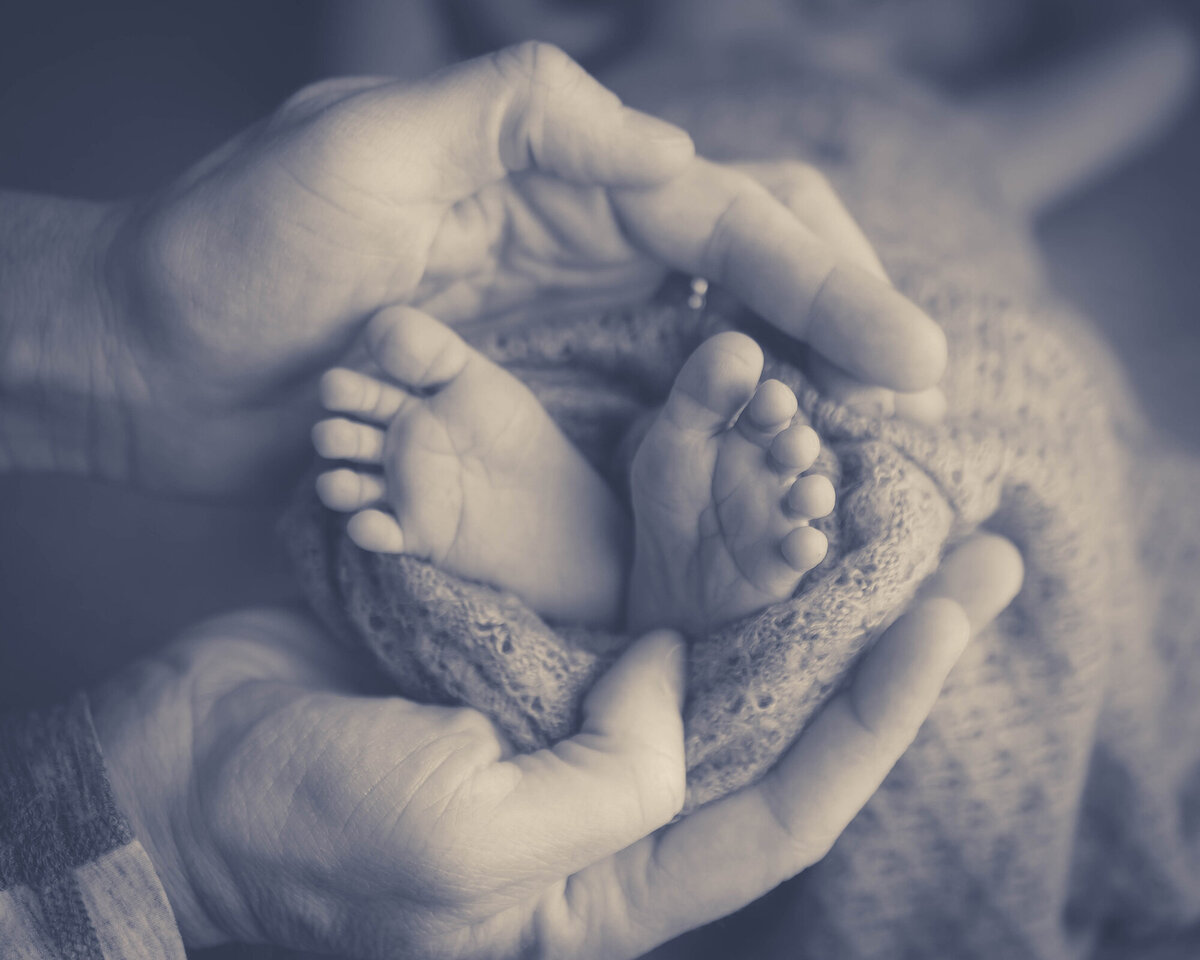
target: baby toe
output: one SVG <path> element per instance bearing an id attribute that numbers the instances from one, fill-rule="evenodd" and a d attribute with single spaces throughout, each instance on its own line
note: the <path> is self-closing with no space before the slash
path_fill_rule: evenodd
<path id="1" fill-rule="evenodd" d="M 382 553 L 404 553 L 404 538 L 400 526 L 393 516 L 378 510 L 364 510 L 351 517 L 347 525 L 347 532 L 353 542 L 364 550 Z"/>
<path id="2" fill-rule="evenodd" d="M 770 448 L 771 459 L 783 473 L 795 475 L 807 470 L 814 462 L 820 451 L 820 440 L 815 430 L 806 423 L 793 423 L 777 435 L 772 442 Z"/>
<path id="3" fill-rule="evenodd" d="M 783 557 L 790 567 L 801 574 L 814 568 L 824 559 L 828 546 L 827 538 L 820 531 L 808 526 L 800 526 L 789 532 L 782 541 L 780 547 Z"/>
<path id="4" fill-rule="evenodd" d="M 431 388 L 447 383 L 459 374 L 467 363 L 471 353 L 465 342 L 451 329 L 427 314 L 407 306 L 391 306 L 378 311 L 367 324 L 366 341 L 373 357 L 385 373 L 400 383 L 413 388 Z"/>
<path id="5" fill-rule="evenodd" d="M 386 489 L 382 477 L 345 468 L 341 468 L 321 473 L 316 480 L 316 487 L 319 498 L 330 509 L 346 512 L 355 511 L 379 502 L 385 497 Z"/>
<path id="6" fill-rule="evenodd" d="M 666 418 L 679 430 L 713 432 L 724 429 L 754 394 L 762 368 L 763 358 L 761 348 L 750 338 L 743 334 L 731 331 L 719 334 L 703 342 L 688 358 L 675 380 L 664 409 Z"/>
<path id="7" fill-rule="evenodd" d="M 315 447 L 320 455 L 328 459 L 340 459 L 366 463 L 381 463 L 385 438 L 384 432 L 375 427 L 342 418 L 332 418 L 320 421 L 312 428 L 312 439 Z"/>
<path id="8" fill-rule="evenodd" d="M 387 423 L 397 414 L 409 397 L 404 391 L 358 371 L 342 368 L 334 368 L 323 374 L 320 383 L 320 399 L 325 408 L 333 412 L 350 413 L 380 423 Z"/>
<path id="9" fill-rule="evenodd" d="M 798 405 L 794 392 L 779 380 L 767 380 L 760 384 L 738 419 L 738 429 L 748 439 L 761 446 L 766 446 L 772 439 L 789 425 L 797 410 Z"/>
<path id="10" fill-rule="evenodd" d="M 828 477 L 820 474 L 799 477 L 790 488 L 786 498 L 787 508 L 793 515 L 806 519 L 813 519 L 827 516 L 834 509 L 836 498 L 834 487 Z"/>

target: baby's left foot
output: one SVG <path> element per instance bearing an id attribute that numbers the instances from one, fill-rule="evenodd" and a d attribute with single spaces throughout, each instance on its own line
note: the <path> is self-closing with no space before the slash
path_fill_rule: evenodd
<path id="1" fill-rule="evenodd" d="M 618 624 L 623 608 L 628 518 L 614 494 L 520 380 L 465 343 L 453 330 L 424 314 L 404 306 L 381 309 L 368 324 L 366 339 L 384 380 L 341 368 L 328 372 L 322 382 L 324 401 L 329 411 L 353 416 L 325 419 L 314 427 L 314 441 L 321 455 L 357 464 L 323 473 L 317 480 L 318 493 L 327 506 L 352 513 L 347 532 L 362 549 L 423 557 L 456 575 L 515 592 L 542 615 L 566 621 L 611 626 Z"/>
<path id="2" fill-rule="evenodd" d="M 822 561 L 828 545 L 825 536 L 807 523 L 829 513 L 834 506 L 834 490 L 828 478 L 820 475 L 798 476 L 811 467 L 819 451 L 819 438 L 809 425 L 793 422 L 798 406 L 794 393 L 775 379 L 759 383 L 764 358 L 757 344 L 742 333 L 726 332 L 706 340 L 686 361 L 660 414 L 649 429 L 632 462 L 631 485 L 635 524 L 635 557 L 629 591 L 629 629 L 635 635 L 657 626 L 675 627 L 695 637 L 789 597 L 805 573 Z"/>

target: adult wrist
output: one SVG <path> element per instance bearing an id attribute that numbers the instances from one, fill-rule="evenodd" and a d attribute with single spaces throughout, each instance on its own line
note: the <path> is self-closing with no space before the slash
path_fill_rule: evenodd
<path id="1" fill-rule="evenodd" d="M 66 703 L 24 713 L 0 714 L 0 810 L 10 815 L 0 834 L 0 944 L 22 956 L 149 956 L 183 960 L 184 951 L 171 909 L 155 870 L 111 790 L 85 694 L 79 694 Z"/>
<path id="2" fill-rule="evenodd" d="M 126 479 L 133 441 L 128 400 L 130 366 L 125 341 L 125 321 L 110 296 L 107 275 L 111 244 L 125 211 L 122 205 L 26 194 L 0 193 L 0 472 L 58 472 L 112 479 Z"/>
<path id="3" fill-rule="evenodd" d="M 213 947 L 230 939 L 209 917 L 196 892 L 192 874 L 204 868 L 205 857 L 199 855 L 197 844 L 189 842 L 189 818 L 193 731 L 191 712 L 192 695 L 181 667 L 169 657 L 152 657 L 131 665 L 88 693 L 97 740 L 105 760 L 111 792 L 153 865 L 174 912 L 181 935 L 189 947 Z"/>

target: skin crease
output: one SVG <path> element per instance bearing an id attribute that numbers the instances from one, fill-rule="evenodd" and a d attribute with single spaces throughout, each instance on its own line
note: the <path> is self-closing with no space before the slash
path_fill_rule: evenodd
<path id="1" fill-rule="evenodd" d="M 208 622 L 92 693 L 93 715 L 118 799 L 159 871 L 186 943 L 200 947 L 233 939 L 333 951 L 355 957 L 636 956 L 667 938 L 735 910 L 821 858 L 911 741 L 971 633 L 989 623 L 1020 586 L 1021 562 L 1011 543 L 979 534 L 952 555 L 926 586 L 924 598 L 890 628 L 866 658 L 849 690 L 830 702 L 766 778 L 667 827 L 683 801 L 682 681 L 686 649 L 677 634 L 659 630 L 639 640 L 589 694 L 581 733 L 549 750 L 516 756 L 482 713 L 363 694 L 369 687 L 354 663 L 293 612 L 247 611 Z"/>
<path id="2" fill-rule="evenodd" d="M 748 173 L 695 158 L 686 134 L 627 109 L 555 48 L 526 44 L 409 85 L 369 78 L 329 81 L 301 91 L 270 118 L 219 149 L 159 194 L 139 201 L 100 207 L 88 242 L 98 284 L 96 311 L 109 335 L 104 376 L 115 384 L 100 421 L 114 425 L 105 447 L 121 447 L 105 474 L 157 490 L 212 496 L 260 491 L 290 472 L 315 412 L 315 379 L 344 353 L 370 313 L 385 303 L 409 303 L 449 323 L 481 321 L 537 303 L 546 310 L 643 298 L 672 267 L 705 275 L 752 299 L 764 316 L 804 337 L 807 307 L 840 255 Z M 888 343 L 901 328 L 912 341 L 882 361 L 868 346 L 835 361 L 881 383 L 935 377 L 944 339 L 937 327 L 889 287 L 871 278 L 837 302 L 820 304 L 821 329 L 835 350 L 847 351 L 838 325 L 866 319 Z M 774 236 L 773 248 L 790 252 L 764 277 L 730 252 Z M 49 360 L 69 385 L 92 373 L 80 356 Z"/>
<path id="3" fill-rule="evenodd" d="M 315 417 L 315 379 L 347 350 L 371 311 L 406 302 L 451 323 L 497 316 L 535 302 L 557 306 L 609 303 L 646 293 L 672 268 L 708 276 L 792 334 L 820 338 L 841 370 L 887 389 L 924 390 L 934 383 L 945 340 L 936 326 L 849 256 L 833 250 L 810 221 L 831 220 L 828 205 L 792 207 L 751 175 L 694 157 L 688 137 L 626 109 L 556 49 L 533 43 L 453 68 L 417 85 L 364 78 L 316 84 L 154 196 L 116 205 L 0 196 L 0 313 L 5 319 L 0 464 L 7 470 L 53 469 L 105 477 L 165 493 L 219 497 L 278 490 Z M 285 611 L 248 611 L 207 623 L 93 691 L 93 716 L 117 797 L 160 876 L 185 941 L 194 947 L 241 939 L 384 957 L 406 947 L 429 956 L 632 956 L 677 933 L 729 912 L 820 858 L 911 740 L 968 636 L 967 623 L 985 622 L 1009 599 L 1011 582 L 975 558 L 962 575 L 983 588 L 923 600 L 890 629 L 847 694 L 833 701 L 766 781 L 660 831 L 683 802 L 683 752 L 679 704 L 684 654 L 677 636 L 659 631 L 640 640 L 592 693 L 582 734 L 547 751 L 516 758 L 482 714 L 382 697 L 308 623 Z M 832 299 L 816 294 L 836 269 L 859 280 Z M 743 250 L 769 243 L 776 250 L 769 269 L 758 271 Z M 897 343 L 903 349 L 880 359 L 878 342 Z M 984 594 L 983 614 L 963 613 Z M 861 340 L 840 336 L 852 320 Z"/>
<path id="4" fill-rule="evenodd" d="M 629 474 L 634 523 L 616 496 L 520 380 L 473 349 L 450 328 L 411 307 L 389 307 L 372 317 L 363 340 L 382 379 L 339 367 L 322 377 L 322 401 L 334 416 L 313 425 L 314 445 L 323 458 L 350 462 L 316 476 L 317 494 L 329 508 L 349 513 L 346 534 L 363 550 L 418 556 L 455 575 L 513 592 L 543 617 L 640 633 L 652 627 L 678 628 L 691 637 L 785 598 L 826 553 L 826 537 L 807 523 L 832 511 L 836 495 L 827 477 L 799 477 L 813 465 L 821 446 L 813 428 L 793 420 L 799 407 L 795 395 L 782 382 L 762 379 L 763 353 L 746 334 L 727 332 L 709 339 L 684 363 L 670 396 L 641 442 Z"/>

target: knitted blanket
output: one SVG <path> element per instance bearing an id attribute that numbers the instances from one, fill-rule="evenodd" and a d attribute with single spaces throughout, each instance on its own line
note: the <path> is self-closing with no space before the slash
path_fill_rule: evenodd
<path id="1" fill-rule="evenodd" d="M 954 113 L 900 84 L 796 69 L 785 78 L 753 69 L 714 77 L 673 75 L 673 85 L 644 82 L 639 103 L 686 126 L 710 157 L 803 158 L 825 169 L 877 248 L 895 283 L 943 325 L 949 338 L 948 419 L 939 428 L 858 416 L 822 397 L 800 372 L 799 349 L 742 312 L 694 311 L 670 295 L 644 308 L 492 326 L 472 333 L 473 343 L 524 379 L 574 442 L 622 493 L 632 424 L 661 401 L 682 360 L 703 336 L 730 324 L 749 330 L 767 349 L 768 373 L 791 385 L 825 446 L 818 468 L 835 480 L 839 506 L 821 526 L 831 540 L 828 556 L 789 600 L 692 643 L 685 711 L 690 809 L 760 777 L 849 672 L 860 653 L 904 607 L 945 550 L 981 524 L 1014 540 L 1026 560 L 1026 582 L 1014 604 L 969 647 L 915 744 L 824 861 L 728 922 L 662 949 L 671 956 L 1045 958 L 1123 955 L 1129 944 L 1157 944 L 1165 956 L 1190 956 L 1183 931 L 1200 919 L 1200 668 L 1197 664 L 1200 513 L 1187 495 L 1200 473 L 1192 462 L 1168 463 L 1139 419 L 1113 363 L 1086 326 L 1041 291 L 1025 225 L 1006 213 L 987 177 L 986 147 Z M 308 484 L 298 493 L 284 526 L 311 603 L 339 638 L 370 654 L 398 691 L 413 698 L 470 704 L 488 713 L 521 749 L 540 746 L 572 732 L 580 698 L 627 639 L 545 622 L 512 595 L 461 580 L 414 559 L 365 554 L 344 537 L 341 518 L 321 510 Z"/>

